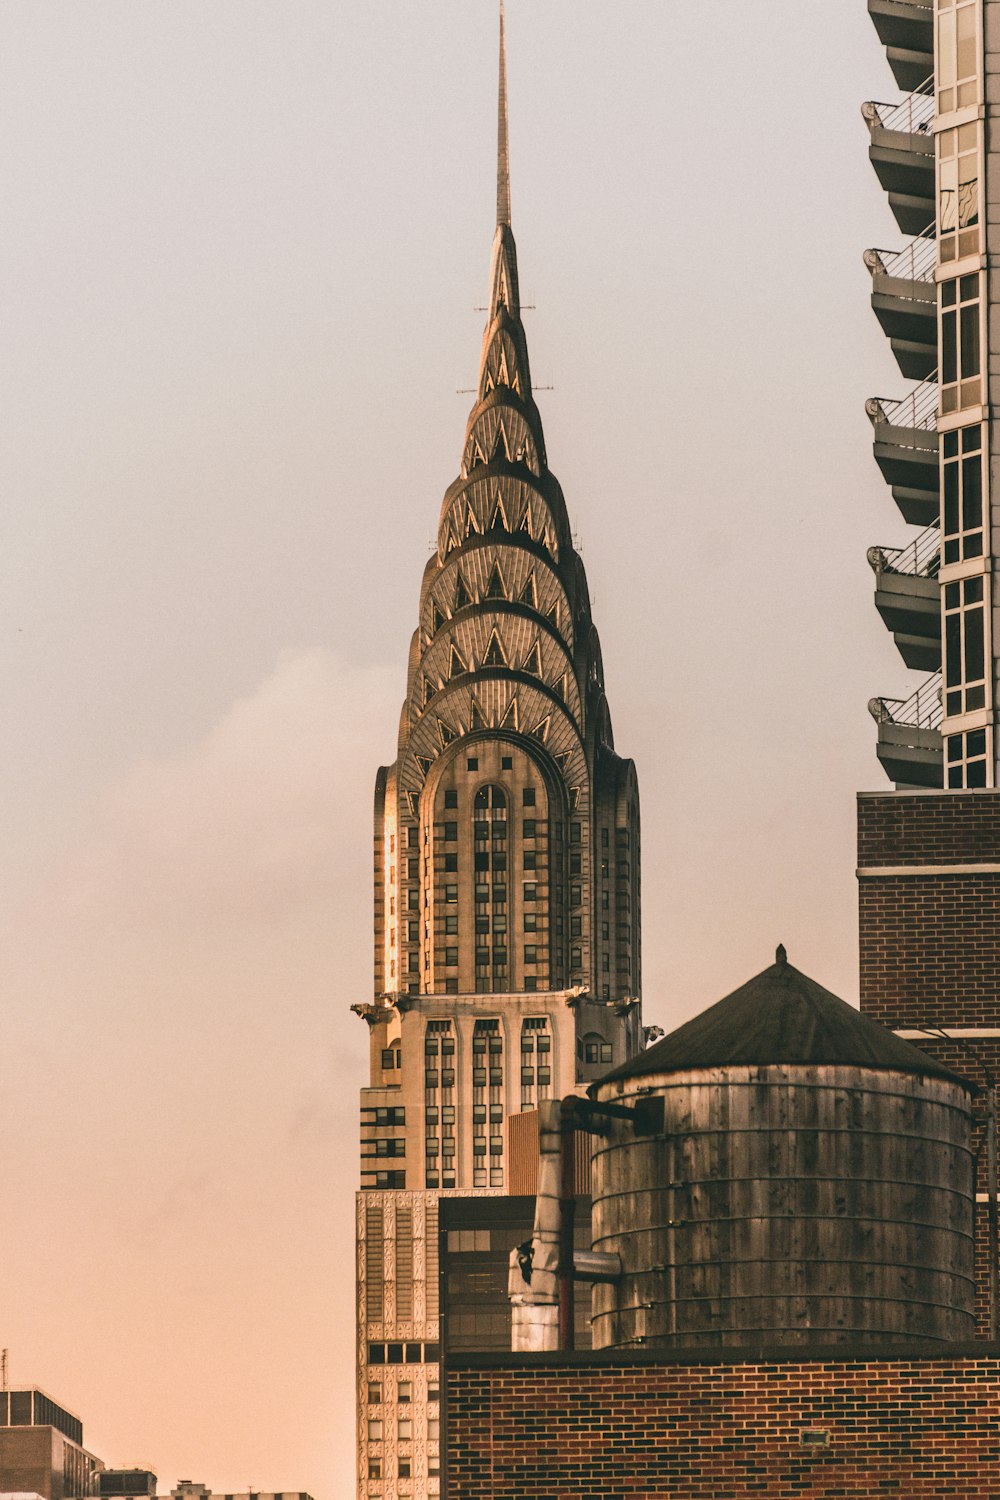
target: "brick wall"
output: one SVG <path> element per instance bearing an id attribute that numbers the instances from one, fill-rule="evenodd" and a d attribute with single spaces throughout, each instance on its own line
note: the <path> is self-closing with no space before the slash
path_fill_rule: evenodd
<path id="1" fill-rule="evenodd" d="M 962 1028 L 1000 1029 L 1000 873 L 978 867 L 1000 864 L 1000 791 L 862 794 L 858 799 L 860 1002 L 862 1011 L 893 1029 L 941 1028 L 960 1033 Z M 1000 1077 L 1000 1038 L 958 1036 L 948 1042 L 913 1036 L 914 1043 L 981 1087 Z M 977 1306 L 980 1334 L 988 1333 L 986 1205 L 981 1203 L 977 1213 Z M 982 1124 L 986 1112 L 982 1095 L 977 1102 L 980 1193 L 986 1190 Z M 931 865 L 934 873 L 919 873 Z"/>
<path id="2" fill-rule="evenodd" d="M 824 1500 L 890 1495 L 910 1499 L 946 1495 L 956 1500 L 996 1500 L 1000 1495 L 1000 1345 L 950 1347 L 947 1357 L 921 1358 L 911 1350 L 862 1350 L 785 1358 L 780 1351 L 763 1352 L 750 1362 L 743 1356 L 593 1354 L 475 1357 L 450 1362 L 444 1373 L 446 1468 L 443 1493 L 450 1500 L 644 1500 L 664 1494 L 679 1500 L 741 1500 L 745 1497 Z"/>
<path id="3" fill-rule="evenodd" d="M 1000 872 L 970 869 L 974 865 L 1000 864 L 1000 792 L 861 795 L 858 800 L 860 992 L 862 1010 L 890 1027 L 927 1026 L 1000 1026 Z M 897 873 L 927 866 L 962 866 L 953 873 Z"/>

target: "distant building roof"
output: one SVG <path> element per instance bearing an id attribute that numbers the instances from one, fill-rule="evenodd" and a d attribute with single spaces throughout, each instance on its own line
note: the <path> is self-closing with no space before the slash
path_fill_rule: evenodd
<path id="1" fill-rule="evenodd" d="M 802 1064 L 846 1065 L 948 1078 L 974 1091 L 975 1086 L 833 994 L 788 963 L 783 947 L 779 947 L 776 962 L 726 997 L 637 1056 L 603 1076 L 591 1090 L 610 1080 L 731 1065 Z"/>

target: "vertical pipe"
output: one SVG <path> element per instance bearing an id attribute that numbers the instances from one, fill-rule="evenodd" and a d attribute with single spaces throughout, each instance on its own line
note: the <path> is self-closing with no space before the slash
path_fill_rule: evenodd
<path id="1" fill-rule="evenodd" d="M 568 1097 L 562 1101 L 560 1113 L 560 1236 L 558 1286 L 559 1304 L 559 1347 L 561 1351 L 571 1351 L 574 1347 L 574 1281 L 573 1277 L 574 1255 L 575 1182 L 574 1163 L 575 1125 L 575 1099 Z"/>
<path id="2" fill-rule="evenodd" d="M 997 1262 L 1000 1251 L 1000 1234 L 998 1230 L 997 1130 L 996 1087 L 991 1081 L 988 1087 L 987 1143 L 987 1160 L 989 1287 L 989 1319 L 991 1340 L 996 1342 L 1000 1334 L 1000 1267 Z"/>

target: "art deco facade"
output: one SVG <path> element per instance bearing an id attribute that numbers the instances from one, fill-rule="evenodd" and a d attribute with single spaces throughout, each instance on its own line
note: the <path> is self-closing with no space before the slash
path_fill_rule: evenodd
<path id="1" fill-rule="evenodd" d="M 358 1203 L 359 1493 L 416 1496 L 437 1493 L 437 1202 L 440 1192 L 508 1192 L 507 1119 L 547 1098 L 574 1092 L 640 1044 L 639 807 L 634 766 L 615 752 L 600 649 L 583 562 L 574 547 L 562 491 L 548 464 L 541 420 L 533 397 L 510 215 L 503 18 L 501 13 L 497 218 L 476 400 L 468 420 L 459 473 L 442 503 L 436 550 L 424 570 L 395 763 L 379 771 L 374 802 L 374 1001 L 353 1007 L 369 1025 L 370 1083 L 361 1093 L 361 1192 Z"/>

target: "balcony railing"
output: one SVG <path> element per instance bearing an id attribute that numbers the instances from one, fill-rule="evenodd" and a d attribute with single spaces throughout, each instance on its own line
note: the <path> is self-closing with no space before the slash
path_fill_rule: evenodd
<path id="1" fill-rule="evenodd" d="M 877 724 L 892 724 L 928 730 L 939 730 L 942 720 L 942 681 L 940 671 L 925 680 L 907 700 L 878 697 L 870 699 L 867 708 Z"/>
<path id="2" fill-rule="evenodd" d="M 868 549 L 867 556 L 870 565 L 876 573 L 889 572 L 894 574 L 935 579 L 939 571 L 941 550 L 940 527 L 935 523 L 925 528 L 913 542 L 902 548 L 893 548 L 874 546 Z"/>
<path id="3" fill-rule="evenodd" d="M 893 104 L 876 101 L 867 101 L 862 107 L 862 113 L 870 129 L 877 127 L 892 132 L 927 135 L 931 133 L 935 111 L 934 80 L 932 75 L 914 91 L 905 96 L 900 102 Z"/>
<path id="4" fill-rule="evenodd" d="M 937 371 L 918 384 L 907 396 L 899 399 L 874 397 L 866 401 L 866 411 L 873 425 L 887 424 L 893 426 L 933 432 L 936 428 L 938 403 Z"/>
<path id="5" fill-rule="evenodd" d="M 931 225 L 922 235 L 916 237 L 903 249 L 896 251 L 869 249 L 864 252 L 864 261 L 873 277 L 877 275 L 889 278 L 927 283 L 933 283 L 937 264 L 937 246 L 934 234 L 935 225 Z"/>

